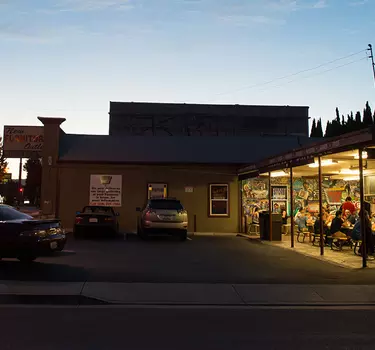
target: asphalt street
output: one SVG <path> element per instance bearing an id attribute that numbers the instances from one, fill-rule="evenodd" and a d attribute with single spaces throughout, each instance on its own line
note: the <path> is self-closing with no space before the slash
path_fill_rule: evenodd
<path id="1" fill-rule="evenodd" d="M 145 308 L 41 308 L 9 307 L 2 308 L 0 313 L 1 337 L 1 350 L 74 350 L 157 349 L 170 350 L 199 349 L 309 349 L 313 350 L 326 349 L 375 349 L 375 335 L 373 323 L 375 310 L 318 310 L 276 309 L 263 310 L 251 309 Z"/>
<path id="2" fill-rule="evenodd" d="M 197 236 L 185 242 L 180 242 L 172 239 L 160 237 L 147 241 L 141 241 L 134 238 L 127 240 L 70 240 L 64 252 L 39 259 L 28 267 L 15 260 L 5 260 L 0 262 L 0 280 L 43 281 L 139 282 L 204 283 L 254 283 L 271 284 L 275 283 L 292 284 L 375 284 L 375 269 L 361 270 L 349 270 L 336 266 L 283 249 L 252 242 L 245 238 L 237 237 L 201 237 Z"/>

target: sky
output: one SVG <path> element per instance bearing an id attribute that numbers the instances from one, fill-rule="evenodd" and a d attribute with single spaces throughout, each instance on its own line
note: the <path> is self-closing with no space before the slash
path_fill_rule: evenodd
<path id="1" fill-rule="evenodd" d="M 375 87 L 367 48 L 370 43 L 375 46 L 375 0 L 53 0 L 0 0 L 0 129 L 5 125 L 40 125 L 37 116 L 61 116 L 67 119 L 62 128 L 69 133 L 107 134 L 109 101 L 138 101 L 280 105 L 301 105 L 310 107 L 310 118 L 322 118 L 324 123 L 335 116 L 336 105 L 345 116 L 351 111 L 362 110 L 366 101 L 375 108 Z M 17 161 L 12 160 L 10 166 L 14 178 L 18 178 Z"/>

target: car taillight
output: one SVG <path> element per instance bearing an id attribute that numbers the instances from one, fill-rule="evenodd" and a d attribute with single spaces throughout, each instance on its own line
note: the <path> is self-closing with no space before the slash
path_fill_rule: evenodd
<path id="1" fill-rule="evenodd" d="M 148 209 L 146 213 L 147 215 L 156 214 L 156 212 L 154 210 Z"/>
<path id="2" fill-rule="evenodd" d="M 80 224 L 83 219 L 82 217 L 77 217 L 76 216 L 75 221 L 76 224 Z"/>
<path id="3" fill-rule="evenodd" d="M 181 215 L 186 214 L 187 214 L 187 211 L 183 209 L 181 210 L 177 210 L 177 213 Z"/>

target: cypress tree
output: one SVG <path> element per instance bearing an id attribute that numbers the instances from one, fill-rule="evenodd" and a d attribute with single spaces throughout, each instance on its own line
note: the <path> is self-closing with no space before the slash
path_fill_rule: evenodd
<path id="1" fill-rule="evenodd" d="M 322 122 L 320 117 L 317 123 L 316 132 L 316 137 L 322 138 L 323 137 Z"/>
<path id="2" fill-rule="evenodd" d="M 314 117 L 313 121 L 310 134 L 310 137 L 316 137 L 316 121 Z"/>

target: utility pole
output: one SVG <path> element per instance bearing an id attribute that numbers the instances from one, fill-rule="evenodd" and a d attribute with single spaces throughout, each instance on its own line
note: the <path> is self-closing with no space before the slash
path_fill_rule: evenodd
<path id="1" fill-rule="evenodd" d="M 372 67 L 374 78 L 374 84 L 375 82 L 375 67 L 374 56 L 372 46 L 370 43 L 368 46 L 369 48 L 367 49 L 370 53 L 369 57 L 367 58 L 371 59 L 372 63 Z"/>

